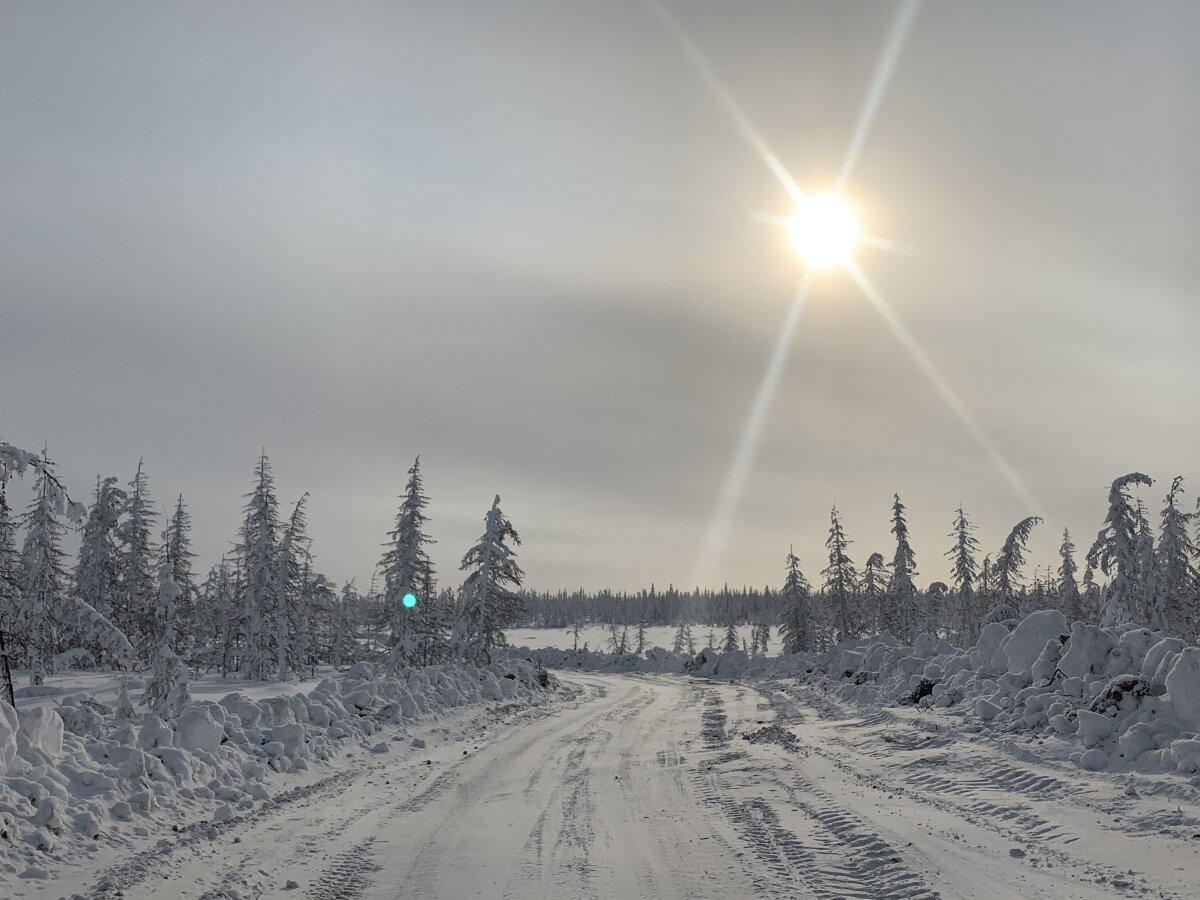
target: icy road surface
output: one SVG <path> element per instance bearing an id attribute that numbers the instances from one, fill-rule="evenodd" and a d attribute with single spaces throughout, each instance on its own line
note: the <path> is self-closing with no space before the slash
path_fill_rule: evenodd
<path id="1" fill-rule="evenodd" d="M 883 712 L 855 713 L 796 686 L 727 684 L 668 676 L 571 674 L 561 676 L 584 689 L 579 701 L 516 713 L 491 725 L 477 741 L 452 742 L 369 767 L 209 837 L 179 836 L 110 874 L 105 896 L 150 897 L 409 898 L 413 900 L 711 898 L 1067 898 L 1200 896 L 1200 828 L 1192 789 L 1181 785 L 1175 796 L 1126 796 L 1126 780 L 1036 761 L 1028 754 L 980 738 L 930 730 Z"/>

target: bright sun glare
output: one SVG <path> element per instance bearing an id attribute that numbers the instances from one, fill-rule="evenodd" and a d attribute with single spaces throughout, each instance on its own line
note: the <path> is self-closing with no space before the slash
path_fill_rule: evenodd
<path id="1" fill-rule="evenodd" d="M 823 267 L 849 263 L 851 259 L 851 252 L 859 237 L 859 228 L 853 212 L 843 199 L 834 193 L 800 199 L 795 216 L 788 221 L 787 226 L 795 249 L 808 265 L 815 267 Z"/>

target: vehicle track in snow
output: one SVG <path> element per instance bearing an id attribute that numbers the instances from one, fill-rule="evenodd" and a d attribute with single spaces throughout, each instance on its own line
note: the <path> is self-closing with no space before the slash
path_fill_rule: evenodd
<path id="1" fill-rule="evenodd" d="M 165 843 L 157 862 L 148 853 L 123 880 L 115 868 L 106 898 L 180 897 L 180 880 L 195 879 L 187 896 L 329 900 L 398 900 L 402 898 L 518 900 L 793 900 L 803 898 L 870 900 L 1012 900 L 1098 900 L 1111 897 L 1185 898 L 1200 871 L 1200 842 L 1161 841 L 1149 830 L 1151 802 L 1122 796 L 1112 782 L 1024 758 L 1019 748 L 988 748 L 986 741 L 874 708 L 860 711 L 790 683 L 732 684 L 674 676 L 563 673 L 559 677 L 579 685 L 588 698 L 512 718 L 482 736 L 429 750 L 431 766 L 409 753 L 392 760 L 370 758 L 214 831 L 197 830 Z M 1140 814 L 1141 836 L 1115 830 L 1115 820 Z M 1179 812 L 1177 830 L 1187 829 L 1188 811 Z"/>

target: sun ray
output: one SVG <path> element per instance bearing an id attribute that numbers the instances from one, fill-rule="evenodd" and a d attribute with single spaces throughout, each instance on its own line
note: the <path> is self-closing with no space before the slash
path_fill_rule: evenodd
<path id="1" fill-rule="evenodd" d="M 782 185 L 795 203 L 806 196 L 761 134 L 746 115 L 732 93 L 726 88 L 707 58 L 678 21 L 659 0 L 648 0 L 650 6 L 655 10 L 666 29 L 680 46 L 689 60 L 700 75 L 719 104 L 731 118 L 737 130 Z"/>
<path id="2" fill-rule="evenodd" d="M 863 234 L 859 236 L 858 244 L 874 249 L 906 255 L 916 255 L 918 252 L 915 246 L 890 239 L 868 234 Z"/>
<path id="3" fill-rule="evenodd" d="M 748 416 L 741 430 L 735 453 L 722 485 L 716 508 L 709 521 L 695 567 L 695 583 L 702 586 L 715 574 L 717 565 L 726 546 L 732 518 L 757 452 L 758 447 L 802 314 L 813 278 L 813 270 L 808 268 L 794 296 L 757 390 Z"/>
<path id="4" fill-rule="evenodd" d="M 921 0 L 902 0 L 898 7 L 891 31 L 882 51 L 873 80 L 868 90 L 838 178 L 836 192 L 841 193 L 848 184 L 894 71 L 895 67 L 906 41 Z"/>
<path id="5" fill-rule="evenodd" d="M 846 270 L 910 354 L 919 367 L 1013 490 L 1031 513 L 1041 513 L 1041 507 L 1015 469 L 1006 459 L 926 353 L 875 286 L 856 263 L 852 261 L 846 265 Z"/>

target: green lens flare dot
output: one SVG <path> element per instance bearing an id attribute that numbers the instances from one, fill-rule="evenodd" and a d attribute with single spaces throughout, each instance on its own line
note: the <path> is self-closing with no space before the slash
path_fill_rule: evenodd
<path id="1" fill-rule="evenodd" d="M 405 607 L 410 608 L 415 607 L 417 603 L 417 599 L 415 595 L 411 593 L 406 593 L 402 599 L 402 602 Z"/>

